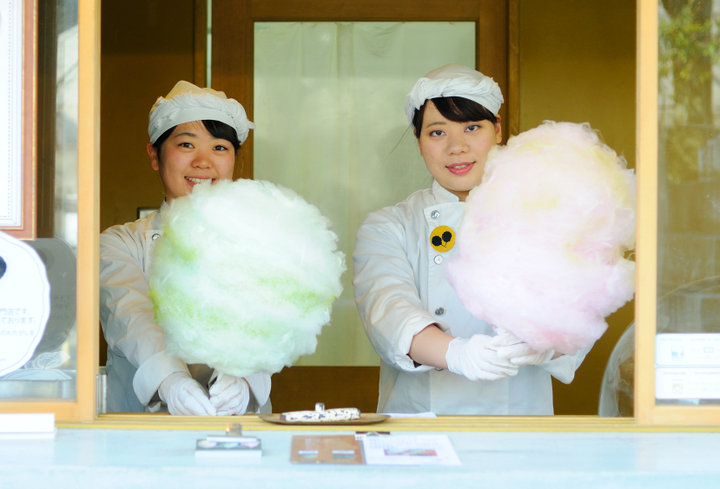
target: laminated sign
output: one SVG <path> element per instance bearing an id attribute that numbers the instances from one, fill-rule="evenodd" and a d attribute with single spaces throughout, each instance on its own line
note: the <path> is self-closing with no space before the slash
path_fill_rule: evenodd
<path id="1" fill-rule="evenodd" d="M 32 356 L 43 335 L 50 311 L 50 288 L 44 264 L 34 249 L 20 241 L 0 231 L 0 376 L 3 376 L 23 366 Z"/>

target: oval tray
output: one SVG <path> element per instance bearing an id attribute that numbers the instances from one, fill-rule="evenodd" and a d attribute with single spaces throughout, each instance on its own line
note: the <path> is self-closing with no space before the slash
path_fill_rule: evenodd
<path id="1" fill-rule="evenodd" d="M 356 425 L 373 424 L 382 422 L 389 418 L 389 416 L 375 413 L 362 413 L 359 419 L 349 420 L 323 421 L 286 421 L 281 419 L 281 413 L 273 413 L 269 414 L 258 414 L 259 418 L 271 423 L 287 425 Z"/>

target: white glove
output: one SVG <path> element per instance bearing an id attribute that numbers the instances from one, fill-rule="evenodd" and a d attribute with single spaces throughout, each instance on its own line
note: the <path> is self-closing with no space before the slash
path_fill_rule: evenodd
<path id="1" fill-rule="evenodd" d="M 496 349 L 498 356 L 507 360 L 513 365 L 519 366 L 530 365 L 539 365 L 551 359 L 554 355 L 554 350 L 540 351 L 535 350 L 526 343 L 511 333 L 503 330 L 497 336 L 493 337 L 491 343 L 492 347 Z"/>
<path id="2" fill-rule="evenodd" d="M 445 356 L 449 371 L 464 376 L 470 380 L 497 380 L 516 375 L 518 371 L 518 367 L 512 364 L 507 360 L 498 356 L 491 344 L 491 336 L 477 334 L 469 338 L 454 338 L 450 343 Z"/>
<path id="3" fill-rule="evenodd" d="M 267 402 L 269 398 L 271 387 L 271 378 L 270 374 L 263 372 L 259 372 L 248 375 L 244 378 L 250 387 L 251 392 L 254 397 L 258 408 L 262 407 Z"/>
<path id="4" fill-rule="evenodd" d="M 207 415 L 212 416 L 216 414 L 216 410 L 209 401 L 207 394 L 200 384 L 191 377 L 188 372 L 175 372 L 166 377 L 161 383 L 158 389 L 159 397 L 167 404 L 170 414 L 179 415 Z"/>
<path id="5" fill-rule="evenodd" d="M 249 386 L 246 380 L 229 374 L 219 373 L 209 389 L 210 398 L 210 402 L 217 411 L 217 415 L 243 415 L 247 410 L 250 398 L 250 391 Z"/>

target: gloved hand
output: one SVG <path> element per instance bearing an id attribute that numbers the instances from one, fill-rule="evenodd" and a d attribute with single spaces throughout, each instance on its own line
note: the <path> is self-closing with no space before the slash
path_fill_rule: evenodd
<path id="1" fill-rule="evenodd" d="M 229 374 L 219 373 L 216 378 L 213 374 L 214 382 L 211 380 L 211 386 L 209 390 L 210 396 L 210 402 L 217 411 L 217 415 L 241 415 L 246 412 L 250 398 L 250 391 L 249 386 L 246 380 Z"/>
<path id="2" fill-rule="evenodd" d="M 449 371 L 464 376 L 470 380 L 497 380 L 516 375 L 518 371 L 518 367 L 512 364 L 506 359 L 499 357 L 491 343 L 492 336 L 477 334 L 469 338 L 454 338 L 450 343 L 445 356 Z"/>
<path id="3" fill-rule="evenodd" d="M 497 336 L 493 337 L 491 343 L 492 347 L 496 349 L 498 356 L 507 360 L 513 365 L 519 366 L 530 365 L 538 365 L 551 359 L 554 355 L 554 350 L 540 351 L 535 350 L 526 343 L 508 331 L 503 330 Z"/>
<path id="4" fill-rule="evenodd" d="M 216 415 L 216 409 L 212 405 L 205 391 L 198 382 L 193 379 L 188 372 L 175 372 L 166 377 L 161 383 L 158 389 L 159 397 L 167 404 L 170 414 L 179 415 L 207 415 L 211 416 Z"/>

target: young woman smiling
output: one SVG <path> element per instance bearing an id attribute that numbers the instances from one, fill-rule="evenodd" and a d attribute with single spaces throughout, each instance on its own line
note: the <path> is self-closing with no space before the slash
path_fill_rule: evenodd
<path id="1" fill-rule="evenodd" d="M 254 126 L 248 119 L 242 104 L 220 92 L 180 80 L 165 97 L 159 97 L 150 111 L 148 132 L 150 140 L 147 146 L 151 167 L 158 172 L 164 186 L 165 196 L 161 209 L 144 218 L 105 230 L 100 237 L 101 262 L 100 267 L 100 316 L 104 334 L 108 344 L 107 365 L 107 411 L 168 411 L 172 414 L 195 415 L 225 415 L 242 414 L 249 410 L 267 409 L 270 389 L 270 375 L 259 373 L 240 378 L 225 374 L 221 376 L 205 365 L 188 365 L 179 358 L 166 352 L 163 330 L 154 320 L 153 306 L 148 294 L 148 274 L 156 240 L 162 235 L 163 212 L 170 201 L 188 195 L 196 184 L 209 184 L 232 177 L 237 152 Z"/>
<path id="2" fill-rule="evenodd" d="M 368 337 L 381 359 L 378 412 L 495 415 L 540 415 L 553 413 L 551 375 L 565 382 L 570 382 L 584 355 L 567 356 L 535 351 L 521 341 L 503 344 L 490 325 L 474 317 L 462 305 L 447 279 L 442 264 L 454 252 L 455 232 L 459 227 L 467 194 L 481 182 L 488 153 L 502 138 L 499 112 L 503 99 L 500 89 L 491 78 L 465 66 L 447 65 L 430 72 L 418 80 L 408 95 L 405 112 L 417 138 L 420 153 L 433 180 L 432 187 L 417 191 L 402 202 L 370 214 L 358 231 L 354 256 L 354 287 L 356 303 Z"/>

